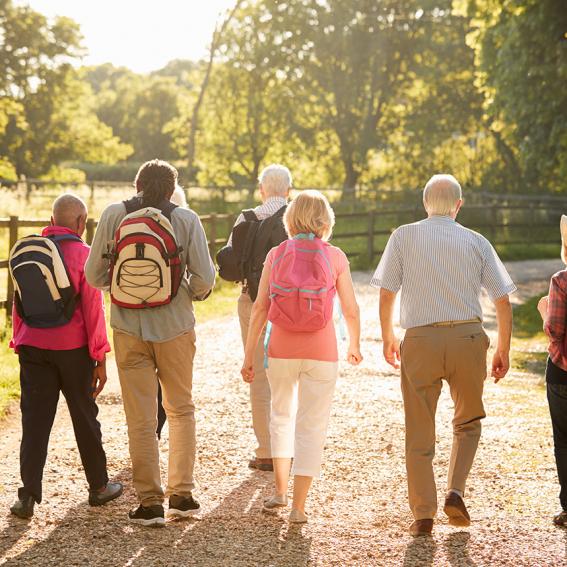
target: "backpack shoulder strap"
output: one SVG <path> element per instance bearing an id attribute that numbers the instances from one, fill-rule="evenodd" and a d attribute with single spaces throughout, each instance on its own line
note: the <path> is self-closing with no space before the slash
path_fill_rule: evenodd
<path id="1" fill-rule="evenodd" d="M 179 206 L 169 201 L 165 201 L 157 208 L 159 208 L 164 216 L 171 222 L 171 218 L 172 212 Z"/>
<path id="2" fill-rule="evenodd" d="M 259 220 L 253 209 L 247 209 L 242 211 L 245 221 L 252 222 L 258 222 Z"/>
<path id="3" fill-rule="evenodd" d="M 140 199 L 136 196 L 130 199 L 123 201 L 126 211 L 126 214 L 129 214 L 138 210 L 142 208 L 142 204 Z"/>
<path id="4" fill-rule="evenodd" d="M 49 239 L 55 242 L 68 241 L 72 241 L 83 242 L 83 241 L 78 235 L 68 234 L 62 234 L 60 235 L 56 235 L 48 236 Z"/>

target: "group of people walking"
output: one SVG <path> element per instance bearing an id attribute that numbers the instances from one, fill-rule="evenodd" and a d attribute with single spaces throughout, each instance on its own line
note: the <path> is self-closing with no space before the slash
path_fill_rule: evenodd
<path id="1" fill-rule="evenodd" d="M 122 495 L 122 484 L 109 481 L 95 399 L 106 383 L 105 355 L 109 352 L 102 289 L 110 292 L 114 348 L 127 424 L 133 484 L 140 505 L 128 513 L 130 521 L 146 526 L 163 526 L 167 517 L 180 518 L 199 513 L 201 506 L 193 494 L 196 441 L 192 380 L 195 345 L 194 301 L 206 300 L 215 283 L 216 271 L 198 215 L 188 207 L 176 205 L 177 170 L 165 161 L 153 160 L 142 165 L 135 178 L 136 195 L 103 210 L 91 249 L 81 240 L 87 220 L 87 206 L 77 197 L 68 193 L 55 200 L 51 225 L 40 235 L 20 240 L 10 253 L 10 270 L 16 286 L 12 345 L 18 354 L 21 368 L 22 440 L 20 458 L 22 484 L 11 513 L 29 519 L 42 497 L 41 487 L 49 437 L 61 391 L 66 398 L 89 488 L 89 505 L 102 505 Z M 241 376 L 250 387 L 251 414 L 258 449 L 247 466 L 274 473 L 274 492 L 262 505 L 267 514 L 288 506 L 289 473 L 295 477 L 289 522 L 307 522 L 306 503 L 312 480 L 319 476 L 339 364 L 333 312 L 337 302 L 348 331 L 347 363 L 360 364 L 360 315 L 346 253 L 330 244 L 335 215 L 327 199 L 318 191 L 301 191 L 289 202 L 292 177 L 286 166 L 270 165 L 259 176 L 262 205 L 242 212 L 217 260 L 220 276 L 243 287 L 237 306 L 244 350 Z M 489 340 L 482 327 L 481 288 L 495 304 L 498 334 L 490 371 L 496 382 L 508 372 L 512 317 L 509 295 L 517 289 L 487 239 L 455 222 L 463 199 L 458 181 L 450 175 L 434 175 L 426 185 L 422 196 L 427 218 L 394 230 L 370 284 L 380 289 L 380 320 L 385 361 L 400 370 L 406 429 L 406 461 L 412 535 L 431 534 L 437 510 L 437 494 L 432 465 L 435 448 L 435 412 L 443 380 L 448 383 L 454 404 L 453 442 L 443 509 L 452 525 L 468 526 L 471 520 L 463 497 L 480 437 Z M 563 390 L 549 387 L 563 510 L 567 510 L 567 445 L 565 384 L 560 383 L 567 370 L 565 343 L 565 278 L 562 272 L 553 279 L 549 301 L 539 305 L 551 343 L 548 375 L 554 374 Z M 161 484 L 158 439 L 163 409 L 169 423 L 169 461 L 166 489 Z M 400 322 L 406 333 L 401 343 L 396 337 L 393 324 L 394 306 L 400 289 Z M 567 523 L 566 511 L 554 518 L 557 524 Z"/>

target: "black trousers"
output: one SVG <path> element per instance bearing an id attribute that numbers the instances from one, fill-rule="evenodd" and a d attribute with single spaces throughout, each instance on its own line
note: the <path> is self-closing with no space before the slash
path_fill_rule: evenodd
<path id="1" fill-rule="evenodd" d="M 560 502 L 563 510 L 567 512 L 567 372 L 559 368 L 548 358 L 546 373 L 547 381 L 547 395 L 550 411 L 553 430 L 555 460 L 558 474 L 559 482 L 561 487 L 560 494 Z"/>
<path id="2" fill-rule="evenodd" d="M 19 346 L 21 392 L 22 438 L 20 450 L 20 469 L 23 486 L 18 493 L 20 498 L 30 496 L 37 502 L 41 502 L 43 469 L 46 461 L 49 438 L 56 412 L 60 391 L 65 397 L 69 410 L 80 455 L 90 489 L 95 490 L 105 486 L 108 481 L 105 452 L 103 448 L 100 424 L 97 419 L 98 408 L 92 397 L 93 362 L 90 357 L 87 347 L 63 351 L 46 350 L 28 346 Z"/>

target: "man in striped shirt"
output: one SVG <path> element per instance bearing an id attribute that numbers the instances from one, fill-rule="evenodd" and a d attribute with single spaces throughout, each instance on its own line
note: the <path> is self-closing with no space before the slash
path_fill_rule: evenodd
<path id="1" fill-rule="evenodd" d="M 485 417 L 482 399 L 483 387 L 487 374 L 486 355 L 490 340 L 482 328 L 481 289 L 485 289 L 495 306 L 498 326 L 498 340 L 492 362 L 492 375 L 497 383 L 508 372 L 512 317 L 509 296 L 516 288 L 492 246 L 483 236 L 460 225 L 455 220 L 462 203 L 461 187 L 452 175 L 434 175 L 425 187 L 422 198 L 429 218 L 397 228 L 391 236 L 370 285 L 380 288 L 380 316 L 385 360 L 396 369 L 401 366 L 401 381 L 406 423 L 406 461 L 410 507 L 415 519 L 410 528 L 411 535 L 422 535 L 431 533 L 437 508 L 437 497 L 432 462 L 435 451 L 435 413 L 443 379 L 447 381 L 454 404 L 453 440 L 444 510 L 453 526 L 469 526 L 470 518 L 463 500 L 466 480 L 472 465 L 481 433 L 481 419 Z M 395 297 L 401 288 L 400 321 L 406 332 L 401 345 L 394 333 L 393 316 Z"/>
<path id="2" fill-rule="evenodd" d="M 254 381 L 250 385 L 250 396 L 253 428 L 258 444 L 254 458 L 249 461 L 249 467 L 265 471 L 273 471 L 269 426 L 270 422 L 271 400 L 271 392 L 264 365 L 264 338 L 262 334 L 257 347 L 254 367 L 255 375 Z M 287 201 L 292 182 L 291 174 L 288 168 L 281 165 L 273 164 L 266 167 L 259 176 L 259 188 L 262 204 L 252 210 L 258 221 L 262 221 L 272 216 L 287 205 Z M 253 306 L 253 301 L 248 292 L 248 288 L 245 282 L 238 303 L 238 311 L 243 345 L 245 345 Z M 245 221 L 245 216 L 241 213 L 236 221 L 235 226 Z M 232 233 L 227 244 L 231 245 Z"/>

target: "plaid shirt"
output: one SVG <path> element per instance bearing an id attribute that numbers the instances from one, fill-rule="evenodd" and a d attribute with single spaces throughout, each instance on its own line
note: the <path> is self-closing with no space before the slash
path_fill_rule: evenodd
<path id="1" fill-rule="evenodd" d="M 548 303 L 547 314 L 544 323 L 544 330 L 550 341 L 548 351 L 551 359 L 555 365 L 566 371 L 567 371 L 567 306 L 567 270 L 563 270 L 558 272 L 551 278 Z"/>

